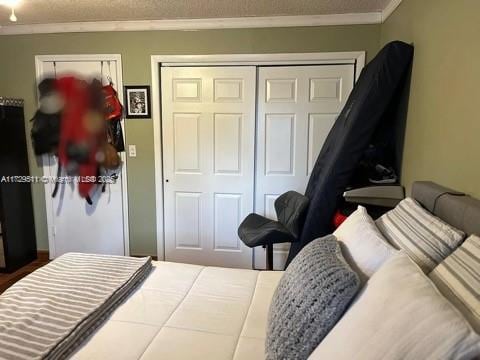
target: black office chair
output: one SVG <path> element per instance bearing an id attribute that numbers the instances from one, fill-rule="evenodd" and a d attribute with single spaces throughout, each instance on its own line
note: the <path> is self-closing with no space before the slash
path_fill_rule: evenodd
<path id="1" fill-rule="evenodd" d="M 294 242 L 298 240 L 303 223 L 305 212 L 308 208 L 309 200 L 306 196 L 294 191 L 290 191 L 283 194 L 277 198 L 274 205 L 278 221 L 272 220 L 260 215 L 253 213 L 248 215 L 240 225 L 238 229 L 238 235 L 245 245 L 252 248 L 259 246 L 266 248 L 266 256 L 267 270 L 273 270 L 273 245 L 279 243 Z"/>

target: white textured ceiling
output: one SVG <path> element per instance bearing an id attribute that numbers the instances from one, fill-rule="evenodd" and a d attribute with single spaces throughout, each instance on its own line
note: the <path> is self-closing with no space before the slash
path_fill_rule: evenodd
<path id="1" fill-rule="evenodd" d="M 316 15 L 377 12 L 382 11 L 391 0 L 102 0 L 21 0 L 16 11 L 18 19 L 18 24 L 40 24 L 89 21 L 134 20 L 188 19 L 242 17 L 256 17 L 290 15 Z M 9 25 L 9 11 L 6 7 L 0 6 L 0 25 Z"/>

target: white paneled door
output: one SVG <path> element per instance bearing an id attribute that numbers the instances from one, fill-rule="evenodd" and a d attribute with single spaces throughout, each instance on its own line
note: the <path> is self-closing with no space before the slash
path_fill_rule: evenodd
<path id="1" fill-rule="evenodd" d="M 107 185 L 104 193 L 102 193 L 101 186 L 97 186 L 91 196 L 94 205 L 88 205 L 84 199 L 79 196 L 77 183 L 61 183 L 57 196 L 52 199 L 51 195 L 54 185 L 50 182 L 45 185 L 47 212 L 49 227 L 50 257 L 57 257 L 68 252 L 79 252 L 118 255 L 128 254 L 128 232 L 125 185 L 124 172 L 119 170 L 117 182 Z M 70 55 L 63 58 L 55 57 L 56 61 L 40 57 L 37 63 L 37 76 L 41 78 L 55 74 L 59 77 L 74 74 L 88 80 L 99 78 L 103 74 L 104 85 L 108 82 L 107 77 L 111 77 L 115 87 L 121 92 L 121 64 L 119 59 L 113 60 L 106 58 L 102 61 L 103 55 L 84 56 L 80 55 Z M 58 162 L 55 156 L 44 156 L 44 175 L 51 177 L 56 176 Z M 121 153 L 122 161 L 125 162 L 125 154 Z"/>
<path id="2" fill-rule="evenodd" d="M 282 193 L 293 189 L 303 194 L 320 150 L 330 130 L 343 107 L 354 85 L 354 64 L 339 65 L 260 67 L 258 71 L 258 107 L 257 118 L 256 181 L 255 212 L 275 219 L 274 201 Z M 285 245 L 277 245 L 274 254 L 274 268 L 283 269 L 289 247 Z M 260 248 L 255 252 L 255 266 L 261 269 L 265 266 L 264 250 Z"/>
<path id="3" fill-rule="evenodd" d="M 236 67 L 165 67 L 161 68 L 163 153 L 164 173 L 164 206 L 165 260 L 231 267 L 252 268 L 252 251 L 241 242 L 237 235 L 237 228 L 243 218 L 253 211 L 254 172 L 256 68 L 251 66 Z"/>

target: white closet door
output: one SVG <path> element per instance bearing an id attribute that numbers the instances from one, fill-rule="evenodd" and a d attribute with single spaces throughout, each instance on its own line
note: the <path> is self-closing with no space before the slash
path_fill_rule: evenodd
<path id="1" fill-rule="evenodd" d="M 237 226 L 253 209 L 255 118 L 255 95 L 256 67 L 167 67 L 161 69 L 162 85 L 162 118 L 164 177 L 165 259 L 171 261 L 231 267 L 252 268 L 252 251 L 243 244 L 237 235 Z"/>
<path id="2" fill-rule="evenodd" d="M 259 67 L 258 84 L 258 114 L 256 163 L 257 161 L 255 211 L 259 214 L 275 219 L 274 201 L 281 194 L 292 189 L 303 194 L 317 157 L 326 138 L 338 115 L 342 109 L 354 85 L 354 65 L 340 65 L 265 67 Z M 289 247 L 286 243 L 275 246 L 274 259 L 274 268 L 283 269 Z M 260 248 L 255 251 L 255 267 L 265 268 L 265 257 L 264 250 Z"/>
<path id="3" fill-rule="evenodd" d="M 50 257 L 57 257 L 68 252 L 77 252 L 118 255 L 124 255 L 126 251 L 126 236 L 124 218 L 124 202 L 122 189 L 124 185 L 124 179 L 120 171 L 116 183 L 107 185 L 105 193 L 101 193 L 101 187 L 97 186 L 92 196 L 93 205 L 88 205 L 84 199 L 79 196 L 77 184 L 61 184 L 57 196 L 51 200 L 53 184 L 49 183 L 45 186 L 47 205 L 47 215 L 51 229 L 49 229 L 50 239 Z M 56 73 L 58 77 L 69 74 L 75 74 L 88 79 L 99 78 L 102 72 L 102 62 L 97 60 L 86 60 L 84 61 L 56 61 Z M 106 76 L 111 75 L 114 84 L 120 92 L 122 86 L 117 78 L 117 66 L 121 66 L 115 61 L 110 61 L 110 67 L 105 60 L 103 66 L 104 83 L 108 82 Z M 57 167 L 57 158 L 53 156 L 43 156 L 47 162 L 44 166 L 45 176 L 56 177 Z M 54 66 L 52 61 L 41 63 L 40 77 L 54 74 Z M 122 160 L 125 161 L 125 155 L 122 153 Z"/>

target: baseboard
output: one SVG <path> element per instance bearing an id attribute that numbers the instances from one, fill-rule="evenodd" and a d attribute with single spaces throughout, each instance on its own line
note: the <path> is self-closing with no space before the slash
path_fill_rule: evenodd
<path id="1" fill-rule="evenodd" d="M 45 250 L 38 250 L 37 253 L 37 260 L 42 261 L 49 261 L 49 251 Z"/>
<path id="2" fill-rule="evenodd" d="M 151 257 L 153 261 L 158 261 L 158 257 L 156 255 L 152 255 L 138 254 L 132 254 L 129 256 L 136 257 Z"/>

